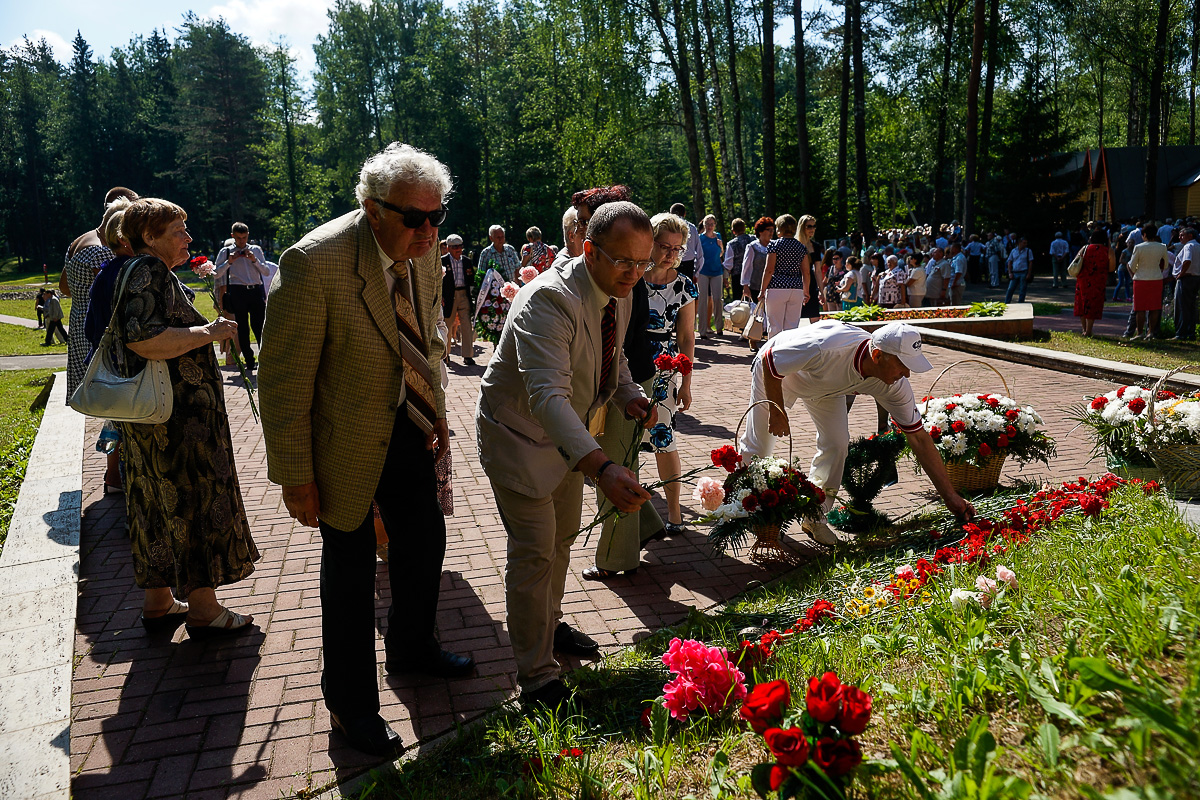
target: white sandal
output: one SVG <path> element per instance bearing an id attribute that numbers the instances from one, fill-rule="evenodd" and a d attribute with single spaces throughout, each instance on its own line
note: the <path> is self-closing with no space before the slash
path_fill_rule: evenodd
<path id="1" fill-rule="evenodd" d="M 148 631 L 154 631 L 177 627 L 179 624 L 183 623 L 189 611 L 189 606 L 173 598 L 173 604 L 162 614 L 151 617 L 147 617 L 144 610 L 140 618 L 142 624 Z"/>
<path id="2" fill-rule="evenodd" d="M 197 625 L 187 624 L 186 629 L 190 638 L 207 638 L 219 636 L 236 635 L 246 631 L 253 619 L 251 615 L 241 615 L 227 608 L 223 608 L 222 612 L 207 625 Z"/>

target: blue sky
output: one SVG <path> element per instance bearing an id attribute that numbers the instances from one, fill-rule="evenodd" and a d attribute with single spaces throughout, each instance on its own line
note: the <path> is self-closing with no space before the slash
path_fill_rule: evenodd
<path id="1" fill-rule="evenodd" d="M 106 58 L 114 47 L 123 46 L 136 34 L 146 35 L 156 28 L 166 30 L 170 39 L 174 39 L 176 29 L 189 9 L 206 18 L 224 17 L 234 30 L 241 32 L 256 44 L 271 44 L 284 37 L 294 56 L 302 76 L 307 76 L 315 66 L 312 47 L 317 35 L 327 28 L 326 10 L 333 4 L 331 0 L 129 0 L 105 4 L 96 0 L 0 0 L 0 46 L 11 46 L 27 35 L 32 39 L 46 38 L 62 63 L 69 61 L 76 30 L 80 31 L 98 56 Z M 778 45 L 790 43 L 792 34 L 789 3 L 785 8 L 777 5 L 778 27 L 774 38 Z M 811 0 L 804 5 L 811 7 L 821 1 Z M 449 5 L 457 5 L 457 0 L 449 0 Z"/>

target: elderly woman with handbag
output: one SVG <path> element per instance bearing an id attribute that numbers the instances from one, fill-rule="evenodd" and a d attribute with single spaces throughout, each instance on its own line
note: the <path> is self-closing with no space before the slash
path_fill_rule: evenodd
<path id="1" fill-rule="evenodd" d="M 247 630 L 253 618 L 222 607 L 216 599 L 216 587 L 242 580 L 252 573 L 259 553 L 251 537 L 235 469 L 231 434 L 213 342 L 234 338 L 237 324 L 220 318 L 209 323 L 192 304 L 195 295 L 170 270 L 189 259 L 186 214 L 181 207 L 161 199 L 143 198 L 128 206 L 121 221 L 121 235 L 137 254 L 124 265 L 113 300 L 113 324 L 116 337 L 114 360 L 129 377 L 147 367 L 148 361 L 163 360 L 168 370 L 172 392 L 170 416 L 160 424 L 120 423 L 126 468 L 126 505 L 136 583 L 146 591 L 141 622 L 149 630 L 170 629 L 185 621 L 190 637 L 238 634 Z M 178 587 L 189 603 L 174 598 L 171 587 Z"/>

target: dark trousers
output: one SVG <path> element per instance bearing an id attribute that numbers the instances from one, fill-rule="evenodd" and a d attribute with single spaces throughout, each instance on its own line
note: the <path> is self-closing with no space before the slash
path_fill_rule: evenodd
<path id="1" fill-rule="evenodd" d="M 432 451 L 425 450 L 425 435 L 408 417 L 406 405 L 399 407 L 385 463 L 375 495 L 389 539 L 388 573 L 392 597 L 384 646 L 389 658 L 407 659 L 418 652 L 437 649 L 435 621 L 446 542 L 445 519 L 437 500 Z M 321 521 L 322 550 L 321 583 L 323 658 L 322 688 L 328 710 L 340 716 L 351 717 L 379 712 L 375 631 L 376 544 L 373 513 L 369 507 L 361 524 L 354 531 L 341 531 Z"/>
<path id="2" fill-rule="evenodd" d="M 261 341 L 265 315 L 265 291 L 263 285 L 247 286 L 232 284 L 227 286 L 223 301 L 224 309 L 233 315 L 238 327 L 239 349 L 248 366 L 254 364 L 254 352 L 251 348 L 250 334 L 252 329 L 257 341 Z"/>
<path id="3" fill-rule="evenodd" d="M 44 344 L 48 346 L 53 343 L 53 338 L 57 333 L 60 343 L 67 343 L 67 335 L 61 319 L 59 320 L 49 320 L 45 321 L 46 333 Z"/>
<path id="4" fill-rule="evenodd" d="M 1192 275 L 1183 275 L 1177 280 L 1174 296 L 1174 319 L 1176 336 L 1188 339 L 1194 338 L 1196 333 L 1197 317 L 1197 298 L 1200 293 L 1200 276 Z"/>
<path id="5" fill-rule="evenodd" d="M 968 275 L 971 283 L 976 283 L 982 282 L 982 256 L 972 256 L 968 255 Z"/>
<path id="6" fill-rule="evenodd" d="M 1028 271 L 1011 273 L 1005 301 L 1007 303 L 1011 303 L 1015 292 L 1019 289 L 1019 302 L 1023 303 L 1025 302 L 1029 273 Z"/>

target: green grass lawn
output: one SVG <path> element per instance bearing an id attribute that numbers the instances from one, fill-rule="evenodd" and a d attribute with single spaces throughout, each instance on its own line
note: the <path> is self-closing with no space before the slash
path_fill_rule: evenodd
<path id="1" fill-rule="evenodd" d="M 0 314 L 34 320 L 37 318 L 33 299 L 27 300 L 0 299 Z M 64 320 L 69 321 L 72 299 L 68 297 L 60 297 L 59 301 L 64 313 Z"/>
<path id="2" fill-rule="evenodd" d="M 1059 316 L 1061 312 L 1071 307 L 1063 304 L 1048 302 L 1033 302 L 1032 305 L 1034 316 Z"/>
<path id="3" fill-rule="evenodd" d="M 871 723 L 859 737 L 864 757 L 846 796 L 882 800 L 972 798 L 1179 798 L 1200 796 L 1200 580 L 1200 531 L 1183 523 L 1172 502 L 1130 486 L 1114 493 L 1096 518 L 1074 511 L 984 563 L 950 564 L 927 583 L 928 601 L 875 607 L 865 614 L 850 614 L 850 599 L 876 598 L 901 564 L 910 566 L 956 538 L 908 540 L 825 560 L 748 594 L 714 615 L 693 612 L 687 620 L 568 678 L 584 697 L 581 713 L 562 719 L 501 710 L 429 756 L 406 762 L 395 773 L 370 777 L 358 798 L 466 797 L 477 798 L 757 798 L 750 776 L 756 764 L 773 761 L 762 737 L 750 731 L 729 710 L 668 723 L 661 711 L 646 731 L 640 715 L 659 698 L 669 677 L 660 657 L 674 636 L 729 647 L 768 628 L 787 628 L 818 598 L 835 603 L 839 618 L 775 643 L 773 656 L 748 677 L 747 684 L 785 678 L 791 685 L 792 708 L 781 727 L 799 723 L 808 677 L 830 671 L 873 695 Z M 994 577 L 999 563 L 1014 570 L 1018 587 L 1004 590 L 989 607 L 951 601 L 952 589 L 975 589 L 977 576 Z M 995 516 L 1013 504 L 1013 496 L 978 503 L 979 510 Z"/>
<path id="4" fill-rule="evenodd" d="M 39 285 L 46 279 L 39 264 L 36 268 L 31 268 L 28 264 L 23 268 L 19 266 L 17 258 L 14 256 L 0 259 L 0 288 L 6 285 L 11 284 L 24 286 L 32 284 Z M 53 263 L 47 263 L 49 285 L 57 287 L 62 267 L 62 259 L 56 259 Z"/>
<path id="5" fill-rule="evenodd" d="M 0 549 L 3 546 L 35 436 L 43 411 L 30 412 L 29 407 L 42 390 L 54 370 L 0 371 Z"/>
<path id="6" fill-rule="evenodd" d="M 45 331 L 25 328 L 20 326 L 9 324 L 0 324 L 0 356 L 19 355 L 39 355 L 51 353 L 65 354 L 67 350 L 67 344 L 59 344 L 56 339 L 50 347 L 42 347 L 45 336 Z"/>
<path id="7" fill-rule="evenodd" d="M 1034 330 L 1034 339 L 1022 343 L 1038 347 L 1108 360 L 1161 369 L 1171 369 L 1183 365 L 1200 363 L 1200 346 L 1193 342 L 1158 340 L 1124 342 L 1114 338 L 1099 336 L 1084 338 L 1081 333 L 1071 331 L 1067 332 Z"/>

